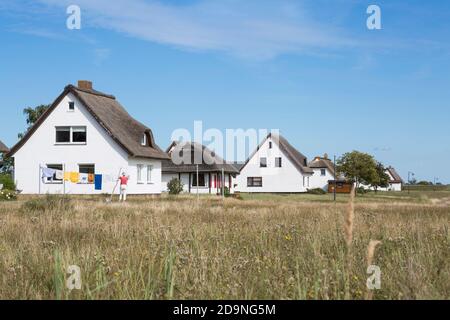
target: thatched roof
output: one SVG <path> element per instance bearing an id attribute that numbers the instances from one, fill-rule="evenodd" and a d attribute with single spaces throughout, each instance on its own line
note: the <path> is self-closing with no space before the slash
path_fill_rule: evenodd
<path id="1" fill-rule="evenodd" d="M 393 178 L 393 179 L 390 180 L 390 183 L 403 183 L 403 179 L 401 177 L 394 168 L 390 166 L 390 167 L 387 168 L 387 170 Z"/>
<path id="2" fill-rule="evenodd" d="M 11 150 L 10 155 L 16 153 L 28 140 L 53 111 L 67 94 L 71 93 L 79 99 L 89 112 L 107 132 L 115 142 L 125 150 L 130 157 L 143 158 L 168 159 L 168 156 L 156 144 L 151 129 L 131 117 L 114 96 L 110 95 L 91 89 L 80 88 L 72 85 L 68 85 L 47 111 L 42 115 L 31 129 L 26 134 Z M 147 136 L 148 146 L 141 146 L 141 139 L 145 133 Z"/>
<path id="3" fill-rule="evenodd" d="M 219 156 L 209 149 L 202 145 L 194 142 L 173 142 L 166 151 L 172 160 L 164 160 L 162 163 L 162 172 L 169 173 L 188 173 L 196 172 L 197 168 L 197 161 L 198 163 L 198 168 L 199 172 L 221 172 L 223 168 L 225 173 L 237 174 L 240 172 L 231 164 L 226 162 Z M 175 157 L 178 156 L 181 158 L 189 154 L 189 163 L 184 163 L 178 164 Z"/>
<path id="4" fill-rule="evenodd" d="M 0 153 L 5 153 L 9 152 L 9 150 L 5 144 L 1 141 L 0 142 Z"/>
<path id="5" fill-rule="evenodd" d="M 334 177 L 335 172 L 334 171 L 334 166 L 333 162 L 329 159 L 327 158 L 317 157 L 307 165 L 311 168 L 314 169 L 327 169 Z"/>
<path id="6" fill-rule="evenodd" d="M 283 136 L 276 134 L 270 133 L 260 144 L 254 152 L 250 156 L 245 163 L 240 169 L 240 172 L 245 167 L 266 141 L 270 138 L 277 144 L 281 152 L 285 154 L 286 156 L 300 172 L 308 174 L 313 174 L 313 169 L 309 168 L 307 162 L 307 158 L 289 143 Z"/>

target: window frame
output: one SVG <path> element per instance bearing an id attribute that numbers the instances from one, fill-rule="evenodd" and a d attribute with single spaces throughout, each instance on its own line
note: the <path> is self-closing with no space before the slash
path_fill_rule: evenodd
<path id="1" fill-rule="evenodd" d="M 153 175 L 152 173 L 154 169 L 154 166 L 152 165 L 148 165 L 146 166 L 147 176 L 147 184 L 151 184 L 155 183 L 153 181 Z"/>
<path id="2" fill-rule="evenodd" d="M 88 175 L 90 174 L 95 175 L 95 164 L 78 164 L 78 170 L 79 174 L 88 174 Z M 82 167 L 93 167 L 93 171 L 92 173 L 86 172 L 82 172 Z M 90 183 L 89 182 L 89 180 L 87 184 L 91 184 L 91 185 L 94 184 L 94 181 Z"/>
<path id="3" fill-rule="evenodd" d="M 278 168 L 282 168 L 282 157 L 275 157 L 275 167 Z"/>
<path id="4" fill-rule="evenodd" d="M 266 168 L 268 167 L 267 158 L 268 157 L 260 157 L 260 168 Z M 265 160 L 265 164 L 263 164 L 263 159 Z"/>
<path id="5" fill-rule="evenodd" d="M 81 125 L 79 126 L 55 126 L 55 145 L 87 145 L 88 133 L 87 126 L 83 126 Z M 56 141 L 58 140 L 57 132 L 59 131 L 63 131 L 60 129 L 66 129 L 69 128 L 69 141 L 60 142 Z M 84 132 L 85 134 L 85 141 L 83 142 L 74 142 L 74 132 Z M 80 129 L 84 129 L 84 131 L 76 131 Z"/>
<path id="6" fill-rule="evenodd" d="M 74 112 L 75 110 L 75 102 L 73 101 L 69 101 L 68 103 L 69 107 L 68 105 L 68 111 L 70 112 Z"/>
<path id="7" fill-rule="evenodd" d="M 263 186 L 263 177 L 247 177 L 247 187 L 250 188 L 262 188 Z M 260 181 L 260 183 L 256 184 L 255 181 Z"/>
<path id="8" fill-rule="evenodd" d="M 145 132 L 141 138 L 141 146 L 147 146 L 147 135 Z"/>
<path id="9" fill-rule="evenodd" d="M 57 179 L 56 178 L 56 174 L 50 179 L 52 180 L 47 180 L 51 178 L 46 178 L 46 181 L 43 181 L 44 184 L 62 184 L 64 183 L 64 179 L 59 180 Z M 64 165 L 62 164 L 57 164 L 54 163 L 50 164 L 46 164 L 47 168 L 62 171 L 64 171 Z M 59 168 L 54 168 L 57 167 Z"/>
<path id="10" fill-rule="evenodd" d="M 321 171 L 320 172 L 322 177 L 325 176 L 326 176 L 326 169 L 320 169 Z"/>
<path id="11" fill-rule="evenodd" d="M 200 177 L 203 177 L 203 185 L 198 185 L 198 188 L 206 188 L 208 187 L 207 183 L 206 174 L 204 173 L 199 172 L 198 176 L 199 176 L 199 180 L 201 183 L 202 179 Z M 197 173 L 194 173 L 193 176 L 191 184 L 191 187 L 193 187 L 197 188 Z"/>
<path id="12" fill-rule="evenodd" d="M 142 164 L 138 164 L 136 165 L 137 171 L 137 183 L 140 184 L 144 184 L 145 182 L 143 175 L 145 166 Z"/>

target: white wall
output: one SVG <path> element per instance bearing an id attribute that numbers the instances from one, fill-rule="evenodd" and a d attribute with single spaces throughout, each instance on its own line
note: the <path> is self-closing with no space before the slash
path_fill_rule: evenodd
<path id="1" fill-rule="evenodd" d="M 78 164 L 95 164 L 96 174 L 109 174 L 116 178 L 121 168 L 130 175 L 129 194 L 158 194 L 161 190 L 161 161 L 148 159 L 143 160 L 135 159 L 129 161 L 127 153 L 120 147 L 112 139 L 77 99 L 74 95 L 70 94 L 65 97 L 44 122 L 14 156 L 15 160 L 15 179 L 18 187 L 24 194 L 51 193 L 64 193 L 64 184 L 44 184 L 39 176 L 39 165 L 56 164 L 64 164 L 66 171 L 79 171 Z M 55 145 L 55 126 L 87 126 L 87 143 L 83 145 Z M 65 187 L 67 194 L 94 194 L 111 193 L 115 182 L 103 183 L 102 190 L 96 191 L 93 185 L 85 185 L 66 182 Z M 136 164 L 154 165 L 154 183 L 139 185 L 136 180 L 137 173 Z M 68 111 L 68 101 L 75 101 L 75 112 Z"/>
<path id="2" fill-rule="evenodd" d="M 209 181 L 209 176 L 211 173 L 211 194 L 216 194 L 217 190 L 214 187 L 214 175 L 217 173 L 213 173 L 205 172 L 206 187 L 199 187 L 198 194 L 210 194 Z M 179 173 L 162 173 L 162 192 L 168 192 L 167 184 L 171 179 L 175 178 L 179 178 Z M 188 193 L 189 191 L 189 173 L 181 173 L 180 175 L 183 186 L 183 192 Z M 225 174 L 225 186 L 229 188 L 231 194 L 235 191 L 233 185 L 236 181 L 232 178 L 231 187 L 229 184 L 229 174 Z M 191 192 L 191 193 L 196 194 L 197 192 L 197 187 L 191 186 Z M 191 177 L 191 185 L 193 181 L 193 177 Z"/>
<path id="3" fill-rule="evenodd" d="M 321 169 L 317 168 L 318 169 L 315 168 L 313 169 L 314 173 L 311 179 L 310 189 L 320 188 L 327 192 L 328 188 L 328 181 L 334 179 L 334 177 L 330 171 L 328 169 L 324 168 L 325 172 L 324 176 L 321 175 Z"/>
<path id="4" fill-rule="evenodd" d="M 253 156 L 237 177 L 236 181 L 237 185 L 235 191 L 247 193 L 286 193 L 305 192 L 311 187 L 312 177 L 311 175 L 305 175 L 305 186 L 303 183 L 303 178 L 304 176 L 280 150 L 278 146 L 274 141 L 272 144 L 272 149 L 269 149 L 269 142 L 273 142 L 271 138 L 268 138 L 260 148 Z M 263 187 L 247 187 L 247 177 L 262 177 L 263 183 Z M 260 157 L 267 157 L 267 168 L 260 168 Z M 282 157 L 282 168 L 275 168 L 275 157 Z"/>

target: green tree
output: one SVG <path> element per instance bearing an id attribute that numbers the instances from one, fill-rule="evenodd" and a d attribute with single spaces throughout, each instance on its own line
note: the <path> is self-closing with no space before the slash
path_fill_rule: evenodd
<path id="1" fill-rule="evenodd" d="M 170 195 L 176 195 L 180 194 L 183 190 L 183 184 L 179 179 L 175 178 L 174 178 L 170 180 L 167 185 L 169 192 Z"/>
<path id="2" fill-rule="evenodd" d="M 377 163 L 371 155 L 357 151 L 353 151 L 349 153 L 346 153 L 341 157 L 337 160 L 337 170 L 340 174 L 344 174 L 346 179 L 356 184 L 356 188 L 358 189 L 361 183 L 367 185 L 371 185 L 374 180 L 376 180 L 377 174 Z"/>
<path id="3" fill-rule="evenodd" d="M 386 188 L 389 186 L 389 182 L 390 178 L 388 174 L 387 175 L 386 170 L 383 164 L 379 162 L 377 162 L 376 167 L 376 173 L 372 178 L 371 185 L 375 190 L 376 193 L 379 187 L 380 188 Z"/>
<path id="4" fill-rule="evenodd" d="M 23 110 L 23 114 L 26 115 L 26 121 L 28 126 L 26 132 L 18 134 L 19 139 L 22 139 L 23 137 L 31 128 L 37 121 L 50 107 L 50 105 L 40 105 L 34 108 L 28 107 Z"/>

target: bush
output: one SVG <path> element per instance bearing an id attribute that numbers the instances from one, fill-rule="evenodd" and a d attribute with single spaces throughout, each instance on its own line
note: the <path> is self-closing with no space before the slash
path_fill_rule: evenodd
<path id="1" fill-rule="evenodd" d="M 64 196 L 54 195 L 47 194 L 46 197 L 33 199 L 26 202 L 22 205 L 22 211 L 27 212 L 43 212 L 55 210 L 62 211 L 71 211 L 74 207 L 72 202 L 70 198 Z"/>
<path id="2" fill-rule="evenodd" d="M 327 193 L 327 192 L 320 188 L 315 188 L 314 189 L 310 189 L 306 192 L 309 194 L 318 195 L 323 195 Z"/>
<path id="3" fill-rule="evenodd" d="M 224 188 L 224 196 L 226 197 L 230 197 L 231 195 L 229 188 L 226 186 Z"/>
<path id="4" fill-rule="evenodd" d="M 167 185 L 169 192 L 170 195 L 176 195 L 180 194 L 183 190 L 183 184 L 179 179 L 175 178 L 173 178 L 173 179 L 169 181 Z"/>
<path id="5" fill-rule="evenodd" d="M 16 186 L 11 175 L 9 174 L 0 174 L 0 185 L 3 185 L 3 189 L 10 190 L 16 190 Z"/>
<path id="6" fill-rule="evenodd" d="M 359 187 L 356 189 L 356 193 L 358 194 L 362 194 L 361 195 L 365 194 L 369 192 L 369 190 L 368 190 L 363 187 Z"/>
<path id="7" fill-rule="evenodd" d="M 16 193 L 13 191 L 5 189 L 4 189 L 0 191 L 0 201 L 12 201 L 17 199 Z"/>

